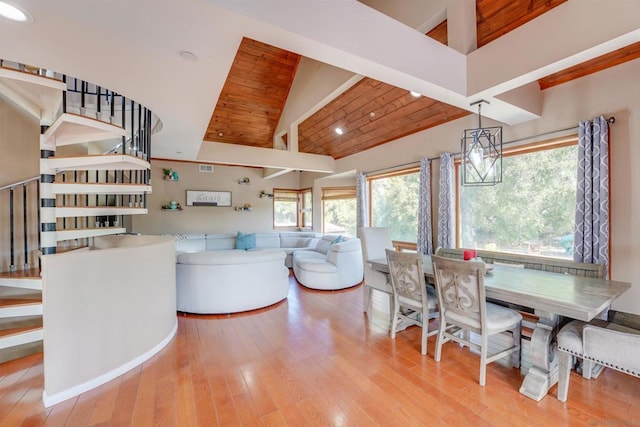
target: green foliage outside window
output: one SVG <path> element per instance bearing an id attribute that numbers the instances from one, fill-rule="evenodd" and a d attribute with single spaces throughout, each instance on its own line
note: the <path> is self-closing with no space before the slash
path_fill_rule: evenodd
<path id="1" fill-rule="evenodd" d="M 323 216 L 324 220 L 324 224 L 323 229 L 325 233 L 343 233 L 352 236 L 356 236 L 357 221 L 356 198 L 352 198 L 350 199 L 327 200 L 323 202 L 324 210 Z"/>
<path id="2" fill-rule="evenodd" d="M 460 246 L 464 247 L 506 252 L 525 253 L 564 258 L 571 258 L 574 225 L 576 184 L 577 146 L 571 146 L 537 151 L 530 153 L 503 157 L 503 182 L 495 186 L 485 187 L 462 187 L 460 193 Z"/>
<path id="3" fill-rule="evenodd" d="M 371 224 L 375 227 L 388 227 L 393 241 L 416 242 L 417 238 L 419 191 L 419 172 L 380 178 L 370 179 L 371 193 Z"/>
<path id="4" fill-rule="evenodd" d="M 297 227 L 297 201 L 274 201 L 274 227 Z"/>

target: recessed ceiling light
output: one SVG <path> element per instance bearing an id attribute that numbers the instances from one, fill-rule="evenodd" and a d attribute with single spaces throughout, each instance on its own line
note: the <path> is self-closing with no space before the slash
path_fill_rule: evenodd
<path id="1" fill-rule="evenodd" d="M 181 51 L 180 54 L 181 57 L 186 60 L 191 61 L 195 61 L 199 58 L 192 52 L 188 51 Z"/>
<path id="2" fill-rule="evenodd" d="M 410 91 L 410 93 L 412 96 L 417 98 L 422 96 L 421 94 L 415 91 Z"/>
<path id="3" fill-rule="evenodd" d="M 338 135 L 343 135 L 343 133 L 344 133 L 342 128 L 338 127 L 337 128 L 336 126 L 335 131 Z"/>
<path id="4" fill-rule="evenodd" d="M 218 137 L 223 137 L 224 135 L 224 133 L 222 132 L 218 132 Z"/>
<path id="5" fill-rule="evenodd" d="M 33 22 L 33 18 L 26 12 L 22 10 L 17 7 L 3 1 L 0 1 L 0 16 L 4 17 L 11 20 L 24 23 L 29 23 Z"/>

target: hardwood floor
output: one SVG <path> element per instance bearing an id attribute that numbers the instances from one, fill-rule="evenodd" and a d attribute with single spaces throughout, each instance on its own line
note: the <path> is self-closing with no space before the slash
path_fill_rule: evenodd
<path id="1" fill-rule="evenodd" d="M 0 426 L 79 426 L 92 425 L 139 426 L 253 426 L 257 425 L 280 426 L 352 426 L 496 425 L 500 426 L 613 425 L 640 426 L 640 380 L 607 368 L 598 380 L 586 381 L 573 372 L 567 404 L 556 400 L 556 387 L 539 403 L 518 394 L 521 378 L 518 370 L 494 364 L 489 365 L 486 388 L 478 385 L 479 357 L 453 344 L 445 345 L 441 363 L 433 360 L 434 337 L 429 338 L 428 356 L 420 355 L 420 330 L 414 327 L 399 333 L 393 342 L 388 336 L 386 298 L 378 294 L 370 320 L 362 312 L 362 287 L 334 292 L 311 291 L 300 286 L 291 277 L 289 299 L 272 307 L 249 313 L 227 316 L 179 316 L 178 334 L 168 346 L 141 366 L 98 388 L 47 409 L 42 406 L 43 375 L 42 354 L 0 364 Z"/>

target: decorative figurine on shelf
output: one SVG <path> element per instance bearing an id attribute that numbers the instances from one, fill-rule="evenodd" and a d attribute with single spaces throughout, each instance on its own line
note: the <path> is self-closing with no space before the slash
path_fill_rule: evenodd
<path id="1" fill-rule="evenodd" d="M 168 204 L 164 205 L 161 206 L 161 209 L 166 210 L 176 210 L 180 211 L 183 209 L 182 208 L 181 204 L 175 201 L 170 201 Z"/>
<path id="2" fill-rule="evenodd" d="M 260 198 L 266 198 L 264 197 L 272 198 L 273 196 L 273 194 L 268 193 L 263 190 L 262 190 L 259 195 Z"/>
<path id="3" fill-rule="evenodd" d="M 238 184 L 246 184 L 246 185 L 250 184 L 250 178 L 246 177 L 238 179 Z"/>

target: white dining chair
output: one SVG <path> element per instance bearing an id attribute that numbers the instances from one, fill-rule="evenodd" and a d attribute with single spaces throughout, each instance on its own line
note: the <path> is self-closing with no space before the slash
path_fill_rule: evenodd
<path id="1" fill-rule="evenodd" d="M 374 270 L 368 260 L 377 259 L 384 259 L 386 256 L 385 249 L 393 249 L 393 245 L 388 228 L 384 227 L 363 227 L 359 229 L 359 235 L 362 247 L 362 252 L 364 264 L 364 290 L 363 311 L 368 313 L 371 307 L 372 301 L 372 294 L 374 290 L 388 294 L 391 299 L 392 294 L 392 290 L 388 274 Z M 391 302 L 390 304 L 390 315 L 391 313 Z"/>
<path id="2" fill-rule="evenodd" d="M 512 367 L 520 367 L 520 345 L 522 316 L 515 310 L 487 302 L 484 287 L 485 266 L 483 262 L 462 261 L 433 255 L 432 259 L 440 314 L 440 324 L 436 343 L 435 360 L 440 362 L 443 344 L 450 341 L 478 350 L 481 358 L 479 384 L 484 387 L 486 380 L 486 365 L 510 354 Z M 512 346 L 494 354 L 488 355 L 488 343 L 489 337 L 503 332 L 510 332 L 512 336 Z M 480 335 L 480 344 L 473 343 L 469 333 Z"/>
<path id="3" fill-rule="evenodd" d="M 437 305 L 435 293 L 428 293 L 424 274 L 422 254 L 397 252 L 393 250 L 387 249 L 386 254 L 393 294 L 392 299 L 392 322 L 390 334 L 394 340 L 400 324 L 403 329 L 411 325 L 422 327 L 421 342 L 421 351 L 422 355 L 427 355 L 427 338 L 438 333 L 437 329 L 429 332 L 429 320 L 437 317 Z"/>

